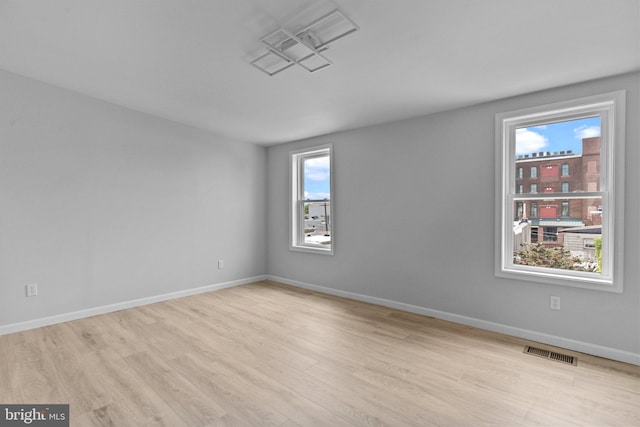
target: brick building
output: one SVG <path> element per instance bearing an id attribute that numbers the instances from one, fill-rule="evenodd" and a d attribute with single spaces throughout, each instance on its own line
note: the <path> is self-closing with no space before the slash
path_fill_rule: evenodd
<path id="1" fill-rule="evenodd" d="M 576 193 L 600 191 L 600 137 L 582 138 L 582 153 L 574 153 L 570 150 L 557 152 L 541 152 L 518 156 L 516 160 L 516 193 L 525 194 L 541 193 L 541 198 L 516 202 L 514 208 L 515 220 L 527 218 L 531 226 L 531 243 L 541 243 L 548 246 L 563 246 L 563 230 L 568 228 L 601 225 L 601 200 L 597 198 L 563 199 L 561 193 Z M 544 199 L 544 193 L 548 193 L 550 198 Z"/>

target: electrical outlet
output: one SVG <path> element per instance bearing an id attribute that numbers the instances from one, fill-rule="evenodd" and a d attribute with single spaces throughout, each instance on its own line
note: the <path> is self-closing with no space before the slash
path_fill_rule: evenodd
<path id="1" fill-rule="evenodd" d="M 38 284 L 36 283 L 31 283 L 26 285 L 26 296 L 28 297 L 37 296 L 38 294 Z"/>
<path id="2" fill-rule="evenodd" d="M 551 296 L 550 299 L 550 308 L 556 310 L 560 310 L 561 304 L 561 298 L 558 296 Z"/>
<path id="3" fill-rule="evenodd" d="M 220 259 L 218 261 L 218 269 L 223 269 L 224 267 L 224 260 Z"/>

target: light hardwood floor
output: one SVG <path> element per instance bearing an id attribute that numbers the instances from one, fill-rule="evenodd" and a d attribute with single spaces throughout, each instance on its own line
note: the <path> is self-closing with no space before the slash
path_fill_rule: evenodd
<path id="1" fill-rule="evenodd" d="M 577 367 L 522 354 L 526 341 L 422 316 L 289 287 L 271 282 L 261 282 L 108 314 L 0 337 L 0 403 L 70 403 L 71 426 L 268 426 L 422 426 L 537 425 L 640 426 L 640 367 L 565 351 L 579 358 Z"/>

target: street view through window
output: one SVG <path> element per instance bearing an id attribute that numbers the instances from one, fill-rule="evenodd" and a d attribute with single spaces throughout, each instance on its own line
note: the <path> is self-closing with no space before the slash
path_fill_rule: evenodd
<path id="1" fill-rule="evenodd" d="M 304 244 L 321 245 L 325 247 L 330 247 L 332 239 L 331 207 L 330 164 L 330 157 L 326 155 L 304 159 L 303 167 L 303 182 L 304 200 L 303 204 L 304 220 Z"/>
<path id="2" fill-rule="evenodd" d="M 602 230 L 603 200 L 600 194 L 601 130 L 600 115 L 583 119 L 566 121 L 516 129 L 515 142 L 515 193 L 513 209 L 514 264 L 579 271 L 602 272 Z"/>

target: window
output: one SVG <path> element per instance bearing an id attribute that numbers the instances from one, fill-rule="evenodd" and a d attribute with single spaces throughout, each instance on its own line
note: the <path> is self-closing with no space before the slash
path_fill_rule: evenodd
<path id="1" fill-rule="evenodd" d="M 523 177 L 523 168 L 519 167 L 521 168 L 517 168 L 517 177 L 518 179 L 522 179 Z"/>
<path id="2" fill-rule="evenodd" d="M 332 147 L 328 145 L 290 153 L 291 168 L 290 173 L 291 194 L 290 225 L 290 249 L 300 251 L 328 254 L 333 254 L 334 246 L 334 234 L 332 168 Z"/>
<path id="3" fill-rule="evenodd" d="M 523 193 L 524 186 L 522 185 L 524 184 L 518 184 L 516 188 L 516 192 L 519 194 Z"/>
<path id="4" fill-rule="evenodd" d="M 544 227 L 543 230 L 543 241 L 546 242 L 556 242 L 557 240 L 558 232 L 558 228 L 556 227 Z"/>
<path id="5" fill-rule="evenodd" d="M 537 193 L 537 184 L 531 184 L 530 187 L 530 193 Z"/>
<path id="6" fill-rule="evenodd" d="M 534 166 L 530 168 L 530 177 L 533 178 L 537 178 L 537 167 Z"/>
<path id="7" fill-rule="evenodd" d="M 616 292 L 622 292 L 622 256 L 624 231 L 621 227 L 624 208 L 624 197 L 617 197 L 622 191 L 624 180 L 624 143 L 625 91 L 621 91 L 495 115 L 496 116 L 496 230 L 496 275 L 502 277 Z M 530 241 L 542 241 L 537 244 L 557 261 L 551 264 L 541 263 L 532 246 L 516 247 L 522 236 L 513 237 L 523 229 L 512 222 L 520 203 L 531 206 L 531 216 L 536 218 L 537 231 Z M 601 241 L 597 263 L 574 258 L 584 256 L 584 251 L 576 251 L 563 236 L 567 228 L 585 228 L 600 230 Z M 518 177 L 516 159 L 535 162 L 540 178 L 544 181 L 543 194 L 530 193 L 524 194 L 516 184 Z M 569 177 L 571 163 L 571 189 L 568 182 L 561 182 L 561 177 Z"/>

